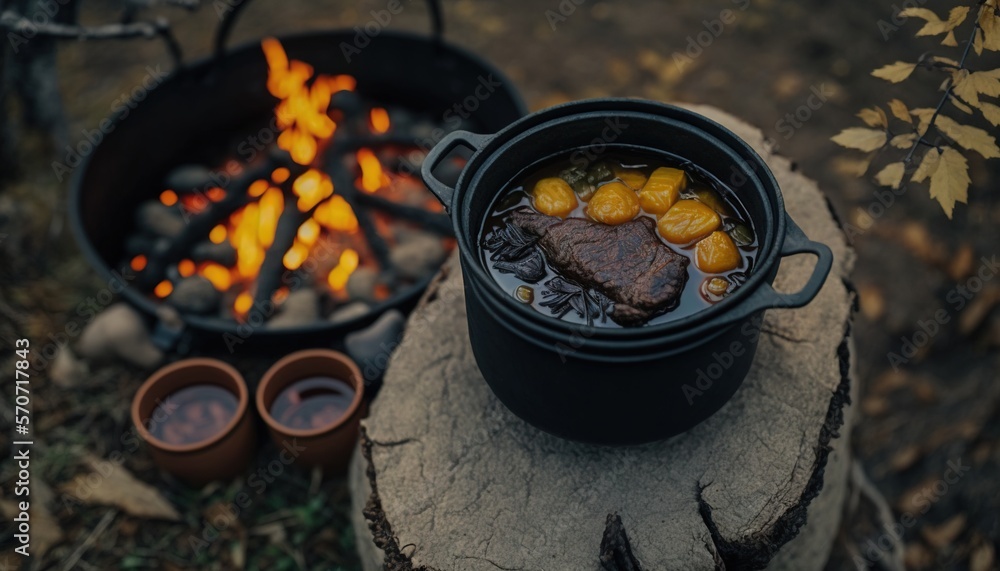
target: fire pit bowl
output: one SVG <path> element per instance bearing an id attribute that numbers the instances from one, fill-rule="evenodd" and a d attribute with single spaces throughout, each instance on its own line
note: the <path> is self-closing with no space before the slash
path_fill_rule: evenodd
<path id="1" fill-rule="evenodd" d="M 480 370 L 495 394 L 512 412 L 541 429 L 566 438 L 600 444 L 634 444 L 658 440 L 688 430 L 718 410 L 737 390 L 747 373 L 756 350 L 762 315 L 765 309 L 802 307 L 818 294 L 832 266 L 832 253 L 826 245 L 811 241 L 787 215 L 778 185 L 765 163 L 744 141 L 722 126 L 695 113 L 669 105 L 631 99 L 597 99 L 566 104 L 534 113 L 493 135 L 456 132 L 443 139 L 423 163 L 423 179 L 452 214 L 465 282 L 470 341 Z M 746 282 L 721 302 L 694 314 L 656 325 L 617 329 L 578 325 L 539 313 L 500 288 L 484 266 L 479 236 L 496 196 L 527 169 L 545 158 L 587 148 L 598 156 L 604 148 L 668 152 L 687 160 L 728 184 L 748 211 L 758 233 L 759 254 Z M 804 287 L 796 293 L 778 293 L 772 287 L 781 257 L 802 253 L 817 255 L 816 267 Z M 433 169 L 440 157 L 459 145 L 476 150 L 453 188 L 434 178 Z M 691 399 L 692 388 L 700 393 Z"/>
<path id="2" fill-rule="evenodd" d="M 250 154 L 266 155 L 255 143 L 263 134 L 273 140 L 276 134 L 268 131 L 277 102 L 266 86 L 269 66 L 258 42 L 227 51 L 223 45 L 236 15 L 249 3 L 236 3 L 220 24 L 214 57 L 179 68 L 131 107 L 102 124 L 103 135 L 75 171 L 70 196 L 70 222 L 86 258 L 110 284 L 126 284 L 120 295 L 145 315 L 154 331 L 154 340 L 161 348 L 183 354 L 195 347 L 200 351 L 251 350 L 279 354 L 297 348 L 341 346 L 343 335 L 373 323 L 388 308 L 410 309 L 430 280 L 430 275 L 409 281 L 382 299 L 371 301 L 366 311 L 354 311 L 339 320 L 321 320 L 281 328 L 264 326 L 263 321 L 229 319 L 207 311 L 162 312 L 166 304 L 152 295 L 157 281 L 144 282 L 143 269 L 129 268 L 127 244 L 138 209 L 160 197 L 165 176 L 180 165 L 201 164 L 207 140 L 244 160 L 244 172 L 254 169 Z M 495 132 L 525 114 L 524 105 L 511 83 L 492 65 L 473 54 L 441 40 L 440 6 L 430 1 L 436 32 L 430 37 L 382 29 L 362 45 L 355 30 L 317 32 L 278 38 L 289 58 L 309 63 L 317 75 L 354 77 L 359 98 L 418 112 L 454 128 L 459 122 Z M 419 147 L 427 151 L 446 131 L 429 132 Z M 244 145 L 230 150 L 232 141 L 244 141 Z"/>

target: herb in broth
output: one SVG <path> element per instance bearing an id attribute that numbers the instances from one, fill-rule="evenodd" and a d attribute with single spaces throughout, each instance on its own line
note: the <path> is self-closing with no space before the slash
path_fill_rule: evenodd
<path id="1" fill-rule="evenodd" d="M 495 281 L 519 301 L 543 313 L 572 322 L 611 327 L 657 324 L 690 315 L 724 299 L 745 282 L 758 246 L 750 218 L 731 190 L 692 164 L 669 155 L 631 150 L 601 155 L 605 158 L 584 168 L 563 157 L 540 166 L 514 182 L 501 193 L 483 227 L 481 239 L 485 261 Z"/>

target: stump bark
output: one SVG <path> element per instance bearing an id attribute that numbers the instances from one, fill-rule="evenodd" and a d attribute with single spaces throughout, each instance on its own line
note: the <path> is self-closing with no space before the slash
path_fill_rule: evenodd
<path id="1" fill-rule="evenodd" d="M 491 393 L 476 366 L 468 339 L 461 271 L 455 257 L 411 318 L 403 341 L 392 358 L 381 393 L 373 404 L 350 476 L 359 548 L 366 569 L 412 569 L 478 571 L 517 570 L 820 569 L 828 556 L 840 518 L 849 465 L 848 435 L 852 384 L 850 326 L 855 296 L 846 280 L 855 259 L 823 195 L 812 181 L 793 171 L 789 160 L 769 153 L 760 131 L 711 107 L 691 107 L 735 131 L 763 156 L 779 180 L 789 213 L 811 238 L 827 243 L 835 254 L 834 270 L 816 299 L 803 309 L 767 311 L 756 359 L 741 389 L 719 412 L 687 433 L 662 442 L 634 447 L 608 448 L 565 441 L 531 427 L 510 413 Z M 815 260 L 805 255 L 785 259 L 774 286 L 781 291 L 796 291 L 809 275 Z"/>

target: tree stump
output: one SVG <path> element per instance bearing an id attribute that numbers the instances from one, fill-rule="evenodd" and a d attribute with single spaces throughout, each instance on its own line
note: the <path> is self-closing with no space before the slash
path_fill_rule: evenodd
<path id="1" fill-rule="evenodd" d="M 365 569 L 411 569 L 476 571 L 523 570 L 820 569 L 827 558 L 840 518 L 850 460 L 848 442 L 851 381 L 850 323 L 855 297 L 846 279 L 854 258 L 817 184 L 796 173 L 788 160 L 768 153 L 761 131 L 713 108 L 693 107 L 741 135 L 765 158 L 780 183 L 789 213 L 811 238 L 827 243 L 835 254 L 834 270 L 816 299 L 803 309 L 767 311 L 756 359 L 741 389 L 719 412 L 687 433 L 654 444 L 618 448 L 594 446 L 562 440 L 529 426 L 509 412 L 492 394 L 476 366 L 468 339 L 461 271 L 455 257 L 411 318 L 403 341 L 392 358 L 381 393 L 373 404 L 350 476 L 358 541 Z M 792 292 L 804 283 L 815 261 L 809 255 L 785 258 L 774 287 Z"/>

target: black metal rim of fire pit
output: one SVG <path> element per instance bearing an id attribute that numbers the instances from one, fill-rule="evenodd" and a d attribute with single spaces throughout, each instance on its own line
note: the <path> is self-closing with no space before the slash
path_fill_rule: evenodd
<path id="1" fill-rule="evenodd" d="M 246 324 L 221 318 L 179 314 L 182 325 L 178 327 L 165 321 L 160 311 L 165 304 L 158 303 L 127 283 L 120 293 L 127 302 L 141 311 L 154 326 L 154 341 L 163 348 L 182 354 L 189 352 L 194 345 L 217 348 L 208 335 L 232 348 L 224 337 L 234 336 L 243 344 L 253 338 L 252 346 L 267 351 L 279 351 L 292 347 L 340 345 L 345 334 L 370 324 L 388 309 L 410 310 L 434 277 L 430 275 L 400 289 L 389 299 L 373 303 L 365 314 L 335 324 L 324 320 L 289 328 L 271 329 L 254 325 L 247 335 Z M 85 217 L 86 194 L 93 165 L 108 146 L 123 125 L 152 105 L 151 101 L 167 99 L 172 93 L 186 88 L 185 83 L 197 82 L 210 90 L 217 79 L 215 73 L 235 60 L 263 59 L 258 42 L 248 42 L 230 50 L 224 50 L 225 41 L 238 10 L 233 10 L 220 24 L 216 40 L 216 52 L 211 56 L 178 68 L 127 115 L 111 117 L 108 133 L 80 163 L 73 174 L 69 199 L 69 218 L 74 235 L 85 258 L 109 284 L 121 280 L 112 257 L 95 244 Z M 483 77 L 494 77 L 499 85 L 489 101 L 491 111 L 473 115 L 487 129 L 498 130 L 527 113 L 525 104 L 510 80 L 497 68 L 477 54 L 442 40 L 440 9 L 436 0 L 430 0 L 433 31 L 431 36 L 402 31 L 381 30 L 366 49 L 391 45 L 399 48 L 396 53 L 408 51 L 429 51 L 437 58 L 435 72 L 446 73 L 445 69 L 475 70 Z M 348 68 L 341 73 L 360 74 L 340 59 L 340 44 L 355 40 L 354 30 L 331 30 L 285 35 L 278 38 L 292 56 L 297 46 L 322 43 L 329 47 L 326 51 L 338 53 L 334 63 Z M 381 62 L 373 57 L 359 63 L 367 66 L 378 66 Z M 439 94 L 438 102 L 450 106 L 455 100 Z M 114 224 L 115 220 L 102 220 L 102 224 Z M 236 5 L 242 8 L 248 1 Z M 359 92 L 364 91 L 359 80 Z"/>

